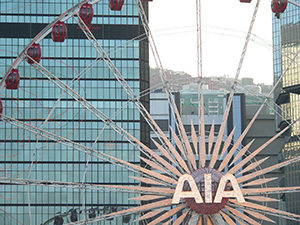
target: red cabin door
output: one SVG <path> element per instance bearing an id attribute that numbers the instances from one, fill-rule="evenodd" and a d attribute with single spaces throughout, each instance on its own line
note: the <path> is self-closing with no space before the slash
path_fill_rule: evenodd
<path id="1" fill-rule="evenodd" d="M 39 63 L 41 59 L 41 48 L 39 44 L 38 43 L 34 43 L 27 51 L 27 55 L 29 56 L 37 62 Z M 35 62 L 33 61 L 29 58 L 28 57 L 27 61 L 29 64 L 33 64 Z"/>
<path id="2" fill-rule="evenodd" d="M 80 17 L 88 27 L 89 26 L 91 25 L 92 18 L 93 20 L 94 11 L 92 5 L 88 3 L 86 3 L 82 5 L 79 11 L 79 15 Z"/>
<path id="3" fill-rule="evenodd" d="M 272 0 L 271 5 L 271 6 L 273 13 L 282 13 L 286 10 L 287 6 L 288 0 Z"/>
<path id="4" fill-rule="evenodd" d="M 67 28 L 64 22 L 59 21 L 53 26 L 52 31 L 52 38 L 54 42 L 64 42 L 65 39 L 67 34 Z"/>
<path id="5" fill-rule="evenodd" d="M 19 69 L 12 69 L 11 73 L 8 76 L 5 81 L 6 85 L 6 88 L 9 89 L 18 89 L 19 84 L 20 80 L 20 76 L 18 70 Z"/>
<path id="6" fill-rule="evenodd" d="M 118 11 L 122 10 L 124 3 L 125 0 L 110 0 L 110 9 L 113 10 Z"/>

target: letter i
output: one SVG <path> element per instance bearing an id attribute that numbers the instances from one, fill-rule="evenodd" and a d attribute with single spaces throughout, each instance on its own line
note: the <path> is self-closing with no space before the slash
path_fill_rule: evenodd
<path id="1" fill-rule="evenodd" d="M 211 178 L 211 174 L 204 174 L 205 186 L 205 203 L 212 203 L 212 191 Z"/>

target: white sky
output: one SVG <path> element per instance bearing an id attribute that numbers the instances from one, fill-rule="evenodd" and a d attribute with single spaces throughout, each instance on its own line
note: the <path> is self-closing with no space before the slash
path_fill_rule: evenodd
<path id="1" fill-rule="evenodd" d="M 254 0 L 250 3 L 240 3 L 239 0 L 206 0 L 201 1 L 202 11 L 202 37 L 203 77 L 228 75 L 233 78 L 236 73 L 241 55 L 256 3 Z M 193 76 L 197 76 L 197 49 L 196 16 L 196 1 L 188 0 L 153 0 L 153 2 L 149 2 L 149 18 L 150 26 L 161 61 L 164 69 L 169 69 L 175 71 L 185 71 Z M 249 44 L 240 74 L 240 78 L 245 77 L 252 77 L 255 83 L 259 83 L 272 84 L 273 80 L 272 53 L 271 47 L 272 43 L 272 13 L 269 0 L 262 0 L 258 12 L 254 26 L 252 40 Z M 154 60 L 150 57 L 150 67 L 156 67 Z"/>

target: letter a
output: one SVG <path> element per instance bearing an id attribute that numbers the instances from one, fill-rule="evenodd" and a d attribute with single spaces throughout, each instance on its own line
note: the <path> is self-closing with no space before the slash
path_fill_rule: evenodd
<path id="1" fill-rule="evenodd" d="M 199 192 L 196 184 L 193 177 L 191 175 L 187 174 L 183 175 L 179 178 L 178 183 L 176 187 L 172 202 L 172 204 L 177 204 L 179 203 L 181 198 L 194 198 L 197 204 L 198 203 L 203 203 L 203 200 Z M 191 189 L 191 191 L 184 191 L 182 190 L 185 182 L 186 181 L 188 182 Z"/>
<path id="2" fill-rule="evenodd" d="M 219 185 L 214 201 L 214 203 L 221 203 L 222 199 L 224 198 L 235 197 L 239 203 L 244 203 L 245 201 L 245 200 L 239 186 L 235 177 L 231 174 L 225 174 L 221 179 Z M 233 191 L 225 191 L 225 187 L 228 180 L 230 181 L 233 189 Z"/>

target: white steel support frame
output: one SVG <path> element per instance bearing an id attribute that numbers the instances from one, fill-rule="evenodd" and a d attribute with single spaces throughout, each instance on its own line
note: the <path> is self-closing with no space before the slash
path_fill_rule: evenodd
<path id="1" fill-rule="evenodd" d="M 237 84 L 241 69 L 243 63 L 247 48 L 249 43 L 257 13 L 260 4 L 260 0 L 257 0 L 257 1 L 252 18 L 250 25 L 245 42 L 236 73 L 234 82 L 231 89 L 226 108 L 226 112 L 223 119 L 222 124 L 219 131 L 219 135 L 216 143 L 214 149 L 214 154 L 212 157 L 213 160 L 210 162 L 210 166 L 215 164 L 216 160 L 217 160 L 217 156 L 216 154 L 218 153 L 221 146 L 222 141 L 226 126 L 227 122 L 228 114 L 229 114 L 233 98 Z M 242 142 L 243 138 L 241 140 L 241 138 L 235 143 L 239 145 L 239 140 Z M 259 114 L 262 108 L 258 110 L 257 115 Z M 247 135 L 245 131 L 242 135 L 243 136 Z M 248 130 L 249 130 L 252 124 L 248 126 Z M 254 122 L 256 118 L 252 121 L 252 123 Z"/>
<path id="2" fill-rule="evenodd" d="M 141 19 L 146 33 L 148 37 L 149 43 L 152 50 L 157 67 L 160 69 L 161 73 L 160 73 L 163 84 L 167 94 L 168 100 L 171 107 L 173 102 L 174 105 L 174 100 L 171 92 L 169 87 L 169 83 L 164 72 L 158 52 L 154 42 L 154 39 L 150 30 L 145 12 L 143 8 L 141 0 L 136 0 L 136 3 L 141 16 Z M 228 102 L 226 108 L 226 113 L 224 119 L 228 118 L 227 114 L 229 113 L 237 83 L 240 73 L 246 52 L 249 43 L 253 28 L 257 13 L 260 4 L 260 0 L 258 0 L 255 7 L 253 15 L 247 35 L 242 53 L 241 55 L 239 64 L 236 72 L 235 79 L 230 94 Z M 225 130 L 226 125 L 226 121 L 223 120 L 221 127 L 219 131 L 219 137 L 216 143 L 214 153 L 217 153 L 216 149 L 219 149 L 221 146 L 222 140 Z M 265 103 L 268 101 L 269 97 L 268 97 L 257 112 L 245 130 L 242 135 L 244 137 L 254 122 L 261 111 Z M 201 56 L 198 60 L 199 66 L 202 60 L 201 40 L 198 41 L 199 48 L 198 55 Z M 201 29 L 198 32 L 198 26 L 201 27 L 201 18 L 197 18 L 197 34 L 201 35 Z M 176 119 L 176 124 L 179 128 L 180 125 L 178 119 Z M 191 170 L 193 168 L 189 159 L 188 162 Z M 240 137 L 236 145 L 240 144 L 242 140 Z M 199 68 L 199 71 L 202 71 L 202 64 Z M 200 8 L 200 5 L 198 1 L 198 7 L 197 12 Z M 201 72 L 197 73 L 202 77 L 202 72 Z M 274 89 L 270 92 L 270 96 L 273 93 Z M 173 113 L 175 109 L 171 108 Z M 201 39 L 201 36 L 198 36 L 200 39 Z M 176 116 L 174 113 L 174 119 Z M 217 156 L 211 156 L 215 158 Z M 214 161 L 210 163 L 215 163 Z M 178 135 L 182 136 L 181 134 Z M 198 16 L 201 17 L 201 15 Z"/>
<path id="3" fill-rule="evenodd" d="M 26 130 L 36 135 L 39 135 L 43 137 L 53 141 L 64 145 L 75 150 L 85 153 L 92 156 L 121 167 L 144 176 L 149 177 L 149 175 L 136 170 L 122 164 L 105 154 L 88 147 L 75 142 L 68 139 L 54 134 L 41 129 L 36 127 L 22 122 L 13 118 L 9 117 L 5 115 L 1 115 L 1 120 L 16 127 Z M 164 184 L 168 186 L 173 187 L 166 183 Z M 164 182 L 157 179 L 155 180 L 162 182 Z M 27 182 L 30 179 L 26 179 Z"/>
<path id="4" fill-rule="evenodd" d="M 205 153 L 204 155 L 202 154 L 206 151 L 205 148 L 205 128 L 204 121 L 201 120 L 201 118 L 204 118 L 204 111 L 203 104 L 204 106 L 203 97 L 203 83 L 202 52 L 202 25 L 201 0 L 196 0 L 196 15 L 197 37 L 197 65 L 198 87 L 198 136 L 199 134 L 198 140 L 200 140 L 198 145 L 198 168 L 205 167 Z M 204 166 L 203 164 L 204 161 Z"/>
<path id="5" fill-rule="evenodd" d="M 67 94 L 80 104 L 86 109 L 88 110 L 104 123 L 114 130 L 115 131 L 124 138 L 130 143 L 151 159 L 151 155 L 144 151 L 142 145 L 141 147 L 141 142 L 137 143 L 137 140 L 121 127 L 115 123 L 112 119 L 108 117 L 98 109 L 81 96 L 73 89 L 64 83 L 58 78 L 53 74 L 41 65 L 39 63 L 35 62 L 32 66 L 49 79 L 49 80 L 60 88 Z M 33 61 L 35 60 L 30 57 L 31 56 L 26 56 L 28 57 Z M 158 162 L 156 163 L 164 167 L 164 165 L 163 165 Z M 172 175 L 175 177 L 176 179 L 176 175 Z"/>
<path id="6" fill-rule="evenodd" d="M 154 121 L 150 119 L 150 114 L 140 101 L 138 96 L 135 94 L 122 75 L 116 67 L 111 60 L 109 56 L 104 50 L 100 44 L 91 32 L 86 25 L 79 16 L 77 13 L 77 16 L 78 20 L 74 17 L 81 29 L 84 33 L 105 63 L 110 70 L 114 75 L 117 80 L 125 91 L 130 99 L 139 111 L 141 115 L 145 120 L 151 129 L 156 135 L 159 139 L 164 145 L 167 151 L 170 151 L 169 150 L 164 143 L 161 138 L 159 134 L 159 132 L 153 124 Z M 177 162 L 175 161 L 177 165 L 178 166 Z M 170 155 L 172 155 L 170 152 Z"/>
<path id="7" fill-rule="evenodd" d="M 58 188 L 77 189 L 81 190 L 81 183 L 63 182 L 53 181 L 35 180 L 31 180 L 15 178 L 4 178 L 0 177 L 0 181 L 1 183 L 17 185 L 27 185 L 29 182 L 29 185 L 33 186 L 52 187 Z M 140 191 L 134 190 L 128 190 L 124 191 L 123 189 L 119 188 L 112 188 L 102 187 L 98 185 L 88 184 L 86 184 L 85 187 L 87 190 L 104 191 L 110 191 L 126 193 L 133 193 L 142 195 L 143 194 L 149 194 L 149 192 Z M 127 213 L 123 213 L 115 216 L 108 216 L 104 215 L 93 219 L 93 218 L 85 220 L 86 221 L 79 221 L 71 223 L 69 224 L 89 224 L 94 222 L 101 221 L 127 215 L 132 213 L 128 212 Z M 163 208 L 168 207 L 169 207 L 173 204 L 167 204 L 169 205 L 164 205 Z M 156 207 L 154 206 L 150 209 L 154 209 L 161 208 L 163 207 Z M 165 195 L 170 197 L 170 193 Z M 48 224 L 49 220 L 43 224 Z M 155 195 L 156 192 L 151 193 Z"/>
<path id="8" fill-rule="evenodd" d="M 113 164 L 147 177 L 149 175 L 124 165 L 104 154 L 93 149 L 98 139 L 96 139 L 92 148 L 87 147 L 67 139 L 48 132 L 42 129 L 49 119 L 57 104 L 55 104 L 48 116 L 43 123 L 42 128 L 38 128 L 28 124 L 23 123 L 15 119 L 2 115 L 1 120 L 20 128 L 24 129 L 40 137 L 44 137 L 67 146 L 85 153 L 91 156 L 104 160 Z M 38 63 L 31 65 L 34 67 L 62 90 L 62 94 L 66 93 L 70 96 L 104 123 L 127 140 L 130 143 L 150 158 L 152 157 L 144 150 L 142 145 L 126 131 L 88 102 L 73 89 L 69 85 L 65 84 Z M 138 97 L 134 93 L 126 81 L 111 61 L 109 57 L 105 52 L 79 17 L 79 25 L 107 65 L 113 73 L 133 103 L 134 103 L 153 131 L 159 136 L 160 131 L 153 125 L 153 121 L 149 113 L 139 101 Z M 37 35 L 21 53 L 4 76 L 0 83 L 0 93 L 5 85 L 5 80 L 13 68 L 17 68 L 22 61 L 30 57 L 26 55 L 27 49 L 34 43 L 38 43 L 51 32 L 52 26 L 59 20 L 64 21 L 77 15 L 79 7 L 89 0 L 84 0 L 73 7 L 50 24 Z M 166 91 L 170 107 L 175 118 L 177 109 L 172 107 L 175 104 L 169 84 L 163 71 L 163 69 L 147 20 L 142 4 L 141 0 L 136 1 L 147 36 L 157 64 L 161 71 L 160 75 Z M 31 185 L 36 185 L 52 187 L 72 188 L 83 189 L 84 178 L 81 183 L 49 182 L 34 180 L 30 180 L 30 173 L 27 179 L 0 178 L 1 183 L 14 184 L 18 185 L 20 184 L 28 186 Z M 235 79 L 227 106 L 227 112 L 228 114 L 237 82 L 252 30 L 254 23 L 260 0 L 258 0 L 249 30 L 236 74 Z M 197 0 L 197 26 L 198 48 L 198 65 L 199 87 L 200 85 L 200 78 L 203 78 L 202 71 L 201 12 L 201 0 Z M 284 75 L 300 52 L 300 48 L 299 50 L 277 82 L 268 96 L 255 115 L 246 129 L 248 131 L 262 109 L 267 102 Z M 130 192 L 115 188 L 99 187 L 95 185 L 84 184 L 84 189 L 99 190 L 106 190 L 122 192 Z M 223 121 L 218 140 L 215 149 L 220 147 L 225 127 L 226 122 Z M 84 224 L 102 220 L 114 217 L 107 217 L 103 216 L 102 218 L 92 219 L 71 224 Z M 192 170 L 194 166 L 191 161 L 187 159 L 189 168 Z M 181 128 L 182 124 L 176 118 L 176 126 Z M 236 143 L 240 143 L 246 133 L 245 131 Z M 142 191 L 133 190 L 132 192 L 140 194 L 146 194 Z M 299 3 L 289 0 L 290 3 L 300 7 Z M 156 163 L 168 170 L 165 166 L 158 162 Z M 188 154 L 187 146 L 183 146 L 187 154 Z M 165 185 L 171 187 L 170 183 L 165 183 Z M 289 124 L 290 127 L 298 120 Z M 91 2 L 95 4 L 101 0 Z M 290 190 L 283 193 L 297 191 Z M 184 141 L 182 135 L 180 134 L 183 143 Z M 156 180 L 162 182 L 158 177 Z M 58 104 L 61 98 L 57 99 Z M 199 103 L 200 101 L 200 92 L 199 94 Z M 100 131 L 98 138 L 101 136 Z M 172 177 L 176 178 L 176 174 Z M 150 178 L 155 180 L 153 177 Z"/>
<path id="9" fill-rule="evenodd" d="M 32 180 L 16 178 L 6 178 L 0 177 L 0 182 L 2 183 L 14 185 L 27 185 L 29 182 L 29 185 L 34 186 L 54 187 L 63 188 L 79 189 L 83 188 L 81 183 L 69 182 L 50 181 L 40 180 Z M 149 194 L 149 192 L 142 191 L 136 190 L 125 190 L 121 188 L 117 188 L 109 187 L 93 184 L 85 184 L 85 188 L 88 190 L 107 191 L 111 191 L 127 193 L 145 194 Z M 165 194 L 165 196 L 171 196 L 171 194 Z M 296 192 L 295 190 L 291 190 L 290 192 Z M 150 194 L 154 194 L 157 192 L 154 192 Z M 283 193 L 281 192 L 275 192 L 278 193 Z"/>
<path id="10" fill-rule="evenodd" d="M 115 71 L 119 72 L 118 71 L 115 66 L 111 63 L 112 67 L 107 62 L 104 57 L 105 57 L 111 62 L 107 54 L 103 50 L 97 41 L 98 46 L 94 45 L 91 37 L 96 40 L 93 36 L 89 30 L 81 20 L 79 16 L 78 17 L 80 21 L 79 24 L 81 28 L 85 34 L 90 34 L 86 36 L 90 39 L 90 40 L 98 52 L 99 53 L 99 46 L 104 54 L 100 54 L 102 56 L 102 60 L 104 60 L 115 76 L 120 83 L 123 88 L 139 110 L 146 121 L 152 128 L 153 131 L 155 131 L 154 127 L 151 125 L 151 121 L 149 120 L 147 115 L 143 111 L 145 109 L 129 86 L 120 73 L 117 74 Z M 85 0 L 73 7 L 65 13 L 63 14 L 51 23 L 36 36 L 28 45 L 22 52 L 3 78 L 0 85 L 0 90 L 2 90 L 4 86 L 4 82 L 6 78 L 9 74 L 12 69 L 17 67 L 21 62 L 30 56 L 26 56 L 26 52 L 29 47 L 34 43 L 38 43 L 45 37 L 50 33 L 53 26 L 58 20 L 65 21 L 72 17 L 76 14 L 78 15 L 78 10 L 81 5 L 89 0 Z M 63 95 L 63 92 L 60 98 L 59 98 L 46 119 L 43 124 L 42 127 L 46 124 L 55 108 L 57 104 L 60 100 Z M 38 70 L 45 75 L 42 71 L 47 71 L 45 70 L 37 69 L 36 64 L 34 67 Z M 32 165 L 35 157 L 35 153 L 33 154 Z M 99 2 L 99 1 L 93 1 L 92 4 Z M 144 152 L 150 159 L 151 156 Z M 31 169 L 29 174 L 28 179 L 30 179 Z M 74 99 L 80 103 L 81 103 L 79 99 Z M 107 118 L 104 122 L 110 121 Z M 142 152 L 141 148 L 140 148 L 135 145 Z M 156 131 L 156 133 L 159 138 L 159 135 Z M 124 137 L 124 134 L 119 134 Z M 61 87 L 60 87 L 63 91 L 65 90 Z M 36 141 L 38 142 L 39 137 Z M 49 80 L 53 81 L 52 79 Z"/>
<path id="11" fill-rule="evenodd" d="M 171 91 L 169 87 L 169 83 L 164 72 L 161 62 L 152 34 L 150 30 L 145 12 L 143 8 L 141 0 L 136 0 L 137 5 L 140 13 L 142 22 L 146 33 L 148 37 L 149 43 L 153 53 L 155 61 L 157 65 L 161 72 L 160 74 L 168 99 L 170 106 L 174 105 L 174 100 Z M 237 71 L 234 84 L 232 87 L 232 89 L 227 106 L 227 113 L 229 113 L 230 108 L 234 93 L 234 92 L 240 72 L 243 61 L 247 48 L 250 38 L 252 30 L 256 16 L 257 11 L 259 6 L 260 0 L 258 0 L 255 9 L 254 13 L 246 39 L 245 44 Z M 198 65 L 199 63 L 198 70 L 198 75 L 202 77 L 202 50 L 201 45 L 202 47 L 201 38 L 201 16 L 199 12 L 201 6 L 199 1 L 197 4 L 197 32 L 197 36 L 199 40 L 197 40 L 198 46 Z M 219 148 L 221 145 L 222 139 L 219 139 L 223 136 L 225 129 L 225 125 L 220 129 L 219 138 L 216 144 L 215 148 Z M 174 112 L 175 109 L 171 108 L 173 114 L 176 122 L 177 127 L 181 127 L 177 118 Z M 193 169 L 192 163 L 188 159 L 188 164 L 191 170 Z M 222 125 L 227 123 L 223 121 Z M 184 146 L 186 151 L 187 153 L 186 146 Z M 227 119 L 227 116 L 223 117 Z M 182 138 L 182 134 L 178 134 L 181 136 Z M 213 151 L 216 152 L 218 151 Z"/>
<path id="12" fill-rule="evenodd" d="M 281 81 L 283 77 L 289 69 L 292 64 L 298 56 L 300 52 L 300 48 L 292 59 L 287 67 L 281 75 L 267 97 L 266 97 L 264 101 L 245 129 L 244 130 L 241 136 L 235 144 L 235 145 L 239 145 L 242 141 L 246 134 L 249 130 L 253 124 L 263 108 L 267 103 L 267 102 L 271 97 L 276 88 L 279 84 Z M 244 58 L 248 44 L 245 44 L 241 58 L 241 60 L 236 74 L 236 78 L 234 84 L 232 88 L 232 92 L 230 94 L 229 100 L 232 99 L 234 92 L 235 87 L 237 84 L 237 79 L 241 69 L 242 63 L 242 61 Z M 246 39 L 246 43 L 249 42 L 250 37 L 256 15 L 260 1 L 261 0 L 258 0 L 255 8 L 255 12 L 253 16 L 248 34 Z M 289 2 L 299 7 L 300 7 L 300 4 L 290 0 L 287 1 Z M 222 127 L 221 125 L 220 132 L 224 124 L 224 122 L 222 122 Z M 227 105 L 231 104 L 231 102 L 227 102 L 229 103 Z M 292 121 L 293 124 L 296 121 Z M 217 145 L 219 143 L 216 143 L 216 147 Z M 288 124 L 291 125 L 291 124 L 292 123 Z M 228 107 L 227 110 L 228 112 Z"/>
<path id="13" fill-rule="evenodd" d="M 269 94 L 261 105 L 252 119 L 243 132 L 241 136 L 237 141 L 235 144 L 235 146 L 240 144 L 248 131 L 251 127 L 264 106 L 270 98 L 275 89 L 279 84 L 283 77 L 290 67 L 292 63 L 293 63 L 300 52 L 300 48 L 293 58 L 290 63 L 280 77 L 276 83 L 273 87 Z M 228 107 L 230 106 L 234 92 L 235 88 L 237 84 L 237 80 L 241 69 L 242 63 L 244 58 L 251 33 L 254 23 L 254 18 L 255 20 L 257 9 L 258 11 L 259 0 L 258 0 L 253 18 L 251 22 L 250 28 L 247 36 L 245 45 L 242 53 L 241 60 L 239 64 L 238 69 L 236 74 L 236 78 L 232 88 L 227 106 L 227 114 L 228 112 Z M 215 149 L 216 148 L 220 146 L 221 142 L 220 143 L 218 139 Z M 222 127 L 222 126 L 226 126 L 223 120 L 220 130 L 221 133 Z M 223 167 L 224 167 L 226 163 L 224 161 L 223 163 Z M 219 132 L 219 139 L 221 139 L 221 136 Z"/>

